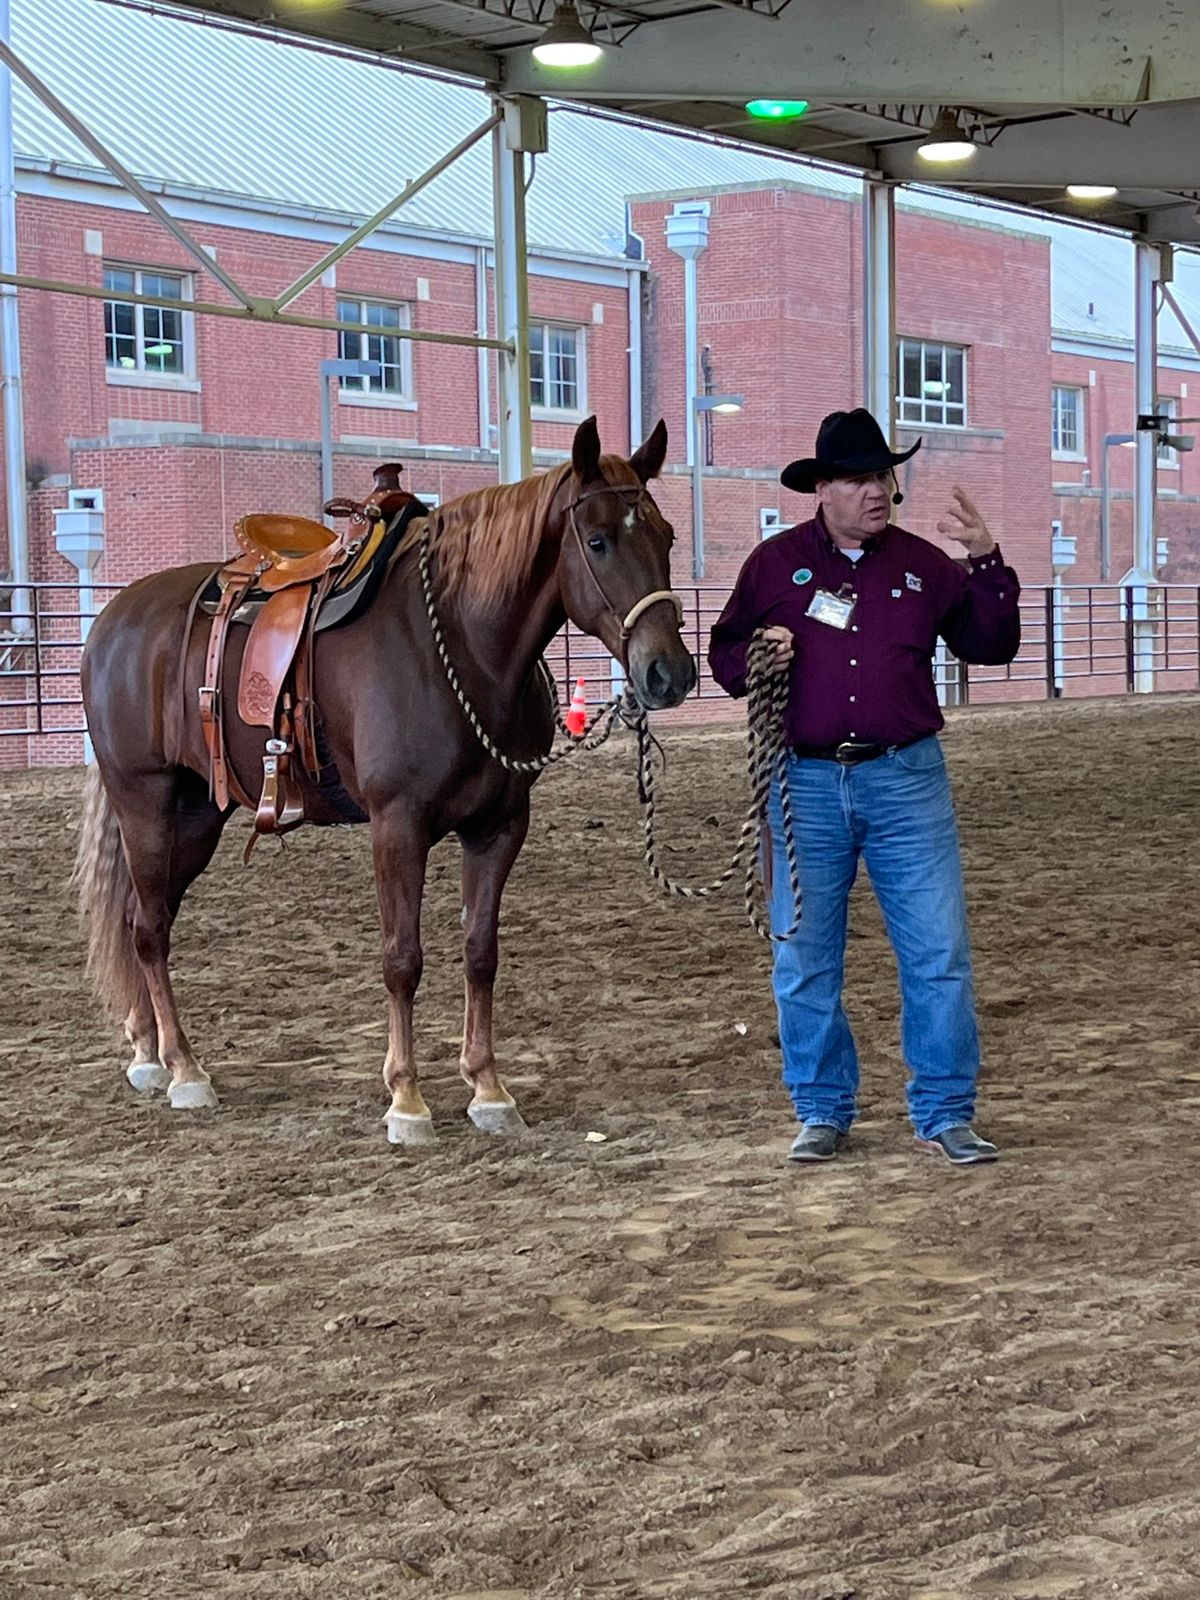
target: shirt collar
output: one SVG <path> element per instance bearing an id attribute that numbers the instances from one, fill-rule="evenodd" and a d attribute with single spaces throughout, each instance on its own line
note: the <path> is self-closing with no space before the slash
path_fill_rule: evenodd
<path id="1" fill-rule="evenodd" d="M 845 551 L 835 543 L 826 526 L 822 508 L 818 507 L 814 520 L 815 526 L 831 551 L 839 555 L 845 555 Z M 882 534 L 867 539 L 862 542 L 860 547 L 865 554 L 870 554 L 879 548 L 886 534 Z"/>

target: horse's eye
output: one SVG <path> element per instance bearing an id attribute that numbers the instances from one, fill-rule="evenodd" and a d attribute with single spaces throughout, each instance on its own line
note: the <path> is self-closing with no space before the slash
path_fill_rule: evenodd
<path id="1" fill-rule="evenodd" d="M 603 552 L 606 547 L 606 542 L 604 538 L 599 536 L 588 538 L 588 545 L 591 550 L 597 553 Z"/>

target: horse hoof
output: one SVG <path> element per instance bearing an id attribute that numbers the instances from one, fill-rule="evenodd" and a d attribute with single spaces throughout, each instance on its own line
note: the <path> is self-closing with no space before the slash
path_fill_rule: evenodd
<path id="1" fill-rule="evenodd" d="M 468 1105 L 468 1115 L 477 1129 L 490 1135 L 505 1136 L 517 1135 L 528 1130 L 527 1126 L 515 1104 L 500 1102 L 479 1102 Z"/>
<path id="2" fill-rule="evenodd" d="M 134 1062 L 127 1068 L 126 1077 L 132 1087 L 140 1093 L 146 1094 L 168 1089 L 173 1082 L 171 1074 L 160 1062 Z"/>
<path id="3" fill-rule="evenodd" d="M 214 1108 L 220 1103 L 210 1083 L 193 1081 L 171 1082 L 167 1090 L 168 1102 L 173 1109 L 186 1110 L 198 1110 Z"/>
<path id="4" fill-rule="evenodd" d="M 437 1133 L 431 1115 L 418 1115 L 389 1111 L 385 1118 L 388 1140 L 391 1144 L 409 1146 L 430 1145 L 437 1143 Z"/>

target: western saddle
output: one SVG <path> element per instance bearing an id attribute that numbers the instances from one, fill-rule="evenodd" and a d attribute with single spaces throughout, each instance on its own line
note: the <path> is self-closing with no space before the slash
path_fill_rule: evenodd
<path id="1" fill-rule="evenodd" d="M 255 812 L 255 825 L 246 856 L 261 833 L 285 833 L 305 821 L 302 791 L 292 766 L 296 753 L 313 782 L 329 782 L 329 768 L 322 763 L 312 691 L 315 632 L 348 620 L 367 605 L 406 524 L 427 509 L 399 483 L 402 466 L 389 462 L 374 471 L 374 489 L 364 502 L 330 500 L 324 510 L 345 523 L 337 530 L 297 514 L 250 514 L 239 519 L 234 534 L 243 552 L 206 581 L 194 602 L 212 615 L 199 708 L 210 761 L 210 792 L 222 809 L 233 799 Z M 226 757 L 225 655 L 234 623 L 249 625 L 236 688 L 235 709 L 243 724 L 265 730 L 261 793 L 256 803 L 247 792 Z"/>

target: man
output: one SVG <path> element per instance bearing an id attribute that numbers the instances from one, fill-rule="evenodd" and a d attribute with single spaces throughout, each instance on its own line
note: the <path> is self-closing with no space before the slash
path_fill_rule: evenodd
<path id="1" fill-rule="evenodd" d="M 956 822 L 937 731 L 943 726 L 931 668 L 939 634 L 963 661 L 1001 665 L 1014 659 L 1019 643 L 1018 578 L 1003 560 L 981 514 L 961 488 L 939 531 L 964 546 L 967 568 L 928 541 L 889 524 L 896 468 L 921 446 L 894 454 L 869 411 L 829 414 L 819 428 L 815 457 L 792 462 L 780 476 L 786 488 L 817 495 L 817 515 L 754 549 L 712 633 L 709 660 L 715 679 L 733 696 L 747 693 L 747 646 L 758 629 L 775 644 L 771 670 L 790 674 L 785 733 L 789 748 L 787 779 L 803 902 L 798 928 L 775 948 L 774 978 L 785 1081 L 802 1126 L 789 1154 L 798 1163 L 832 1160 L 855 1119 L 859 1061 L 842 1002 L 848 899 L 861 856 L 870 876 L 898 963 L 902 1000 L 902 1045 L 909 1072 L 908 1105 L 919 1147 L 962 1165 L 995 1160 L 998 1149 L 972 1130 L 979 1049 Z M 783 933 L 794 920 L 778 787 L 769 807 L 771 846 L 766 868 L 774 932 Z"/>

